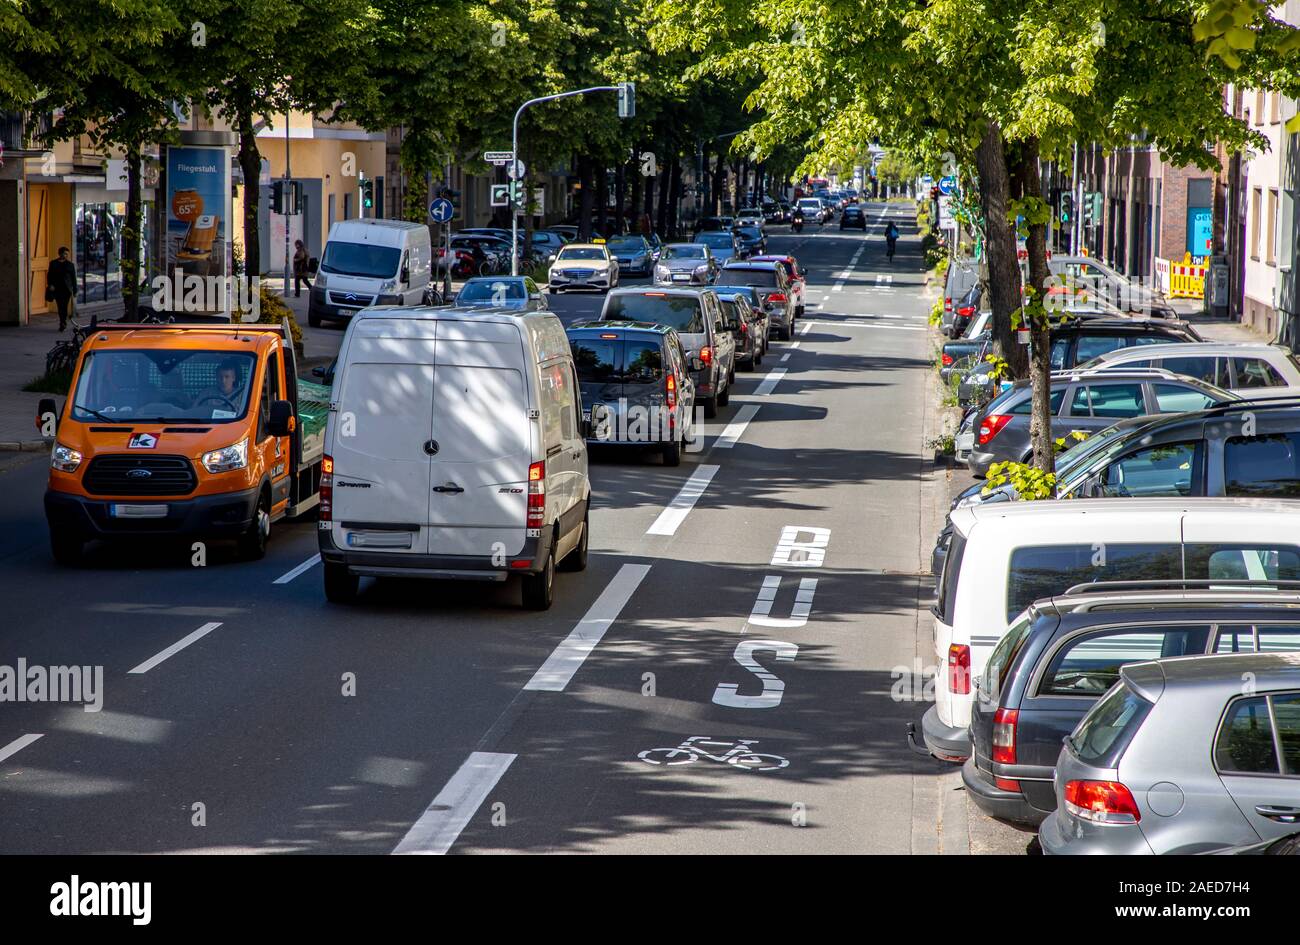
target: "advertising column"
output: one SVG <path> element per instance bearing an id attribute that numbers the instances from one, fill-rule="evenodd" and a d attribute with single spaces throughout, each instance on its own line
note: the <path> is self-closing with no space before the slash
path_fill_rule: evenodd
<path id="1" fill-rule="evenodd" d="M 180 146 L 168 148 L 166 170 L 165 272 L 171 282 L 172 310 L 199 311 L 211 314 L 219 312 L 229 317 L 231 310 L 229 259 L 229 241 L 231 206 L 230 153 L 227 147 Z M 197 293 L 202 290 L 201 303 Z"/>

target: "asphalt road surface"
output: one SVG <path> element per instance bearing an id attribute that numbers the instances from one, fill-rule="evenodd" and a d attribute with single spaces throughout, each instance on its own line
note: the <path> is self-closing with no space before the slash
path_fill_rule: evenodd
<path id="1" fill-rule="evenodd" d="M 83 568 L 61 569 L 49 557 L 41 505 L 45 457 L 10 457 L 0 465 L 0 580 L 4 587 L 0 664 L 102 666 L 103 711 L 45 703 L 0 704 L 0 850 L 13 853 L 203 852 L 619 852 L 623 853 L 908 852 L 915 848 L 918 786 L 943 770 L 908 752 L 901 733 L 922 707 L 892 700 L 893 669 L 912 666 L 919 609 L 930 597 L 919 556 L 921 427 L 929 352 L 921 260 L 909 204 L 870 204 L 867 234 L 810 226 L 798 237 L 773 227 L 770 252 L 793 251 L 810 270 L 807 311 L 792 342 L 776 341 L 757 373 L 740 373 L 732 404 L 706 425 L 705 445 L 676 468 L 623 451 L 593 451 L 592 554 L 587 572 L 558 575 L 555 607 L 542 614 L 520 609 L 517 587 L 365 580 L 356 606 L 330 606 L 323 597 L 314 522 L 276 524 L 265 560 L 247 564 L 215 544 L 204 567 L 191 567 L 189 546 L 96 547 Z M 551 298 L 565 323 L 599 312 L 599 295 Z M 882 219 L 887 212 L 904 233 L 894 262 L 885 259 Z"/>

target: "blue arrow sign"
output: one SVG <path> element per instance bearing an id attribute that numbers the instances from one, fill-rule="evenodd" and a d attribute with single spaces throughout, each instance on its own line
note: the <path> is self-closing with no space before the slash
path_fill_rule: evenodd
<path id="1" fill-rule="evenodd" d="M 451 200 L 444 198 L 439 198 L 430 203 L 429 210 L 429 215 L 435 222 L 442 223 L 446 223 L 452 219 L 454 215 L 454 206 Z"/>
<path id="2" fill-rule="evenodd" d="M 955 176 L 945 176 L 939 180 L 938 184 L 940 191 L 943 195 L 950 195 L 956 191 L 957 187 L 957 180 Z"/>

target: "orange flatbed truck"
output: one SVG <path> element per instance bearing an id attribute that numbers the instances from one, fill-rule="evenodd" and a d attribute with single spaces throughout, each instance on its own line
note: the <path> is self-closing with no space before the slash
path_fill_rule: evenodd
<path id="1" fill-rule="evenodd" d="M 38 405 L 37 427 L 56 423 L 45 506 L 53 557 L 62 564 L 76 564 L 89 541 L 149 537 L 236 540 L 242 558 L 262 557 L 274 521 L 308 512 L 318 504 L 325 419 L 329 408 L 330 389 L 299 379 L 288 324 L 150 325 L 109 324 L 94 328 L 82 346 L 67 399 L 60 411 L 52 398 Z"/>

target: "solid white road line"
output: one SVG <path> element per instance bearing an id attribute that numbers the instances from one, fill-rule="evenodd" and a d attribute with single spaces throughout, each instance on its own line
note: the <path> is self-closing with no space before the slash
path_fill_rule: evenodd
<path id="1" fill-rule="evenodd" d="M 805 322 L 800 330 L 799 334 L 806 334 L 810 327 L 811 323 Z"/>
<path id="2" fill-rule="evenodd" d="M 784 363 L 788 361 L 790 357 L 790 353 L 788 352 L 783 355 L 781 359 L 781 363 Z"/>
<path id="3" fill-rule="evenodd" d="M 0 749 L 0 762 L 2 762 L 44 736 L 41 734 L 26 734 L 16 739 Z"/>
<path id="4" fill-rule="evenodd" d="M 787 372 L 787 369 L 781 368 L 775 368 L 769 371 L 754 392 L 755 396 L 764 396 L 770 394 Z"/>
<path id="5" fill-rule="evenodd" d="M 485 752 L 473 752 L 446 784 L 392 852 L 396 855 L 441 855 L 446 854 L 475 813 L 517 756 L 513 754 Z"/>
<path id="6" fill-rule="evenodd" d="M 147 672 L 188 646 L 222 625 L 220 622 L 207 623 L 128 672 L 132 674 L 142 674 Z"/>
<path id="7" fill-rule="evenodd" d="M 689 478 L 669 504 L 661 513 L 645 534 L 654 535 L 673 535 L 692 509 L 720 467 L 716 465 L 700 465 Z M 755 393 L 765 393 L 761 389 Z"/>
<path id="8" fill-rule="evenodd" d="M 287 584 L 303 573 L 321 562 L 321 555 L 318 553 L 279 577 L 273 581 L 273 584 Z"/>
<path id="9" fill-rule="evenodd" d="M 525 690 L 560 692 L 564 690 L 586 658 L 600 641 L 609 627 L 617 618 L 650 569 L 650 565 L 624 564 L 569 635 L 555 649 L 526 685 Z"/>
<path id="10" fill-rule="evenodd" d="M 714 443 L 715 448 L 724 449 L 733 447 L 743 434 L 749 423 L 757 413 L 759 409 L 758 405 L 747 404 L 738 410 L 733 421 L 728 425 Z M 788 353 L 783 357 L 783 361 L 789 357 Z"/>

